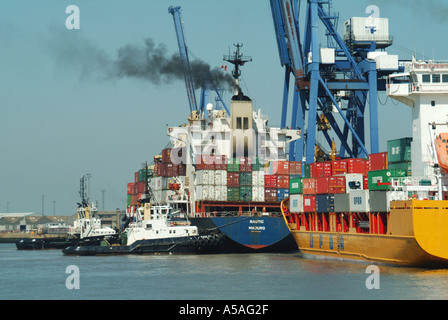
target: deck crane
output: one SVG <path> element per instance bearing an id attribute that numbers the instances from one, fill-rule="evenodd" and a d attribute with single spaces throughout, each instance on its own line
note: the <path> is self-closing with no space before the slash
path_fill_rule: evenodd
<path id="1" fill-rule="evenodd" d="M 347 151 L 349 157 L 366 157 L 370 154 L 366 146 L 365 128 L 368 108 L 370 123 L 370 153 L 379 153 L 377 90 L 385 90 L 383 76 L 398 71 L 394 68 L 387 70 L 378 70 L 376 63 L 368 53 L 391 46 L 392 42 L 390 37 L 381 42 L 372 40 L 358 42 L 349 37 L 342 38 L 337 31 L 336 23 L 338 16 L 330 14 L 331 1 L 307 0 L 303 43 L 301 43 L 299 33 L 299 11 L 298 0 L 270 0 L 281 63 L 286 68 L 284 96 L 282 111 L 282 126 L 286 126 L 286 119 L 288 102 L 289 78 L 292 72 L 295 79 L 296 91 L 293 104 L 291 126 L 305 128 L 304 132 L 306 139 L 297 141 L 296 148 L 290 148 L 290 159 L 302 160 L 304 155 L 307 163 L 313 162 L 316 142 L 316 129 L 320 119 L 318 111 L 324 115 L 340 142 L 340 155 L 344 156 Z M 323 24 L 328 41 L 328 48 L 319 43 L 319 21 Z M 322 131 L 330 147 L 334 144 L 327 131 Z M 339 114 L 343 127 L 337 122 L 335 114 Z M 345 110 L 341 109 L 340 101 L 347 102 Z M 375 27 L 369 26 L 371 33 L 375 32 Z"/>
<path id="2" fill-rule="evenodd" d="M 188 98 L 191 112 L 196 111 L 204 112 L 206 108 L 205 107 L 209 99 L 209 91 L 210 85 L 216 93 L 223 105 L 228 114 L 230 114 L 229 110 L 226 105 L 222 98 L 218 88 L 215 87 L 213 83 L 210 83 L 204 74 L 204 80 L 203 87 L 201 93 L 200 105 L 199 106 L 199 111 L 196 98 L 194 83 L 192 75 L 188 53 L 188 49 L 185 41 L 184 32 L 182 24 L 181 11 L 181 6 L 171 6 L 168 8 L 168 12 L 173 15 L 174 22 L 178 43 L 181 61 L 184 74 L 187 93 Z"/>

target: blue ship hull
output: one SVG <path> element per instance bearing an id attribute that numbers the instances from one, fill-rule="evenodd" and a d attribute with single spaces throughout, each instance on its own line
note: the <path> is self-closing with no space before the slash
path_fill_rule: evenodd
<path id="1" fill-rule="evenodd" d="M 192 225 L 196 225 L 199 229 L 199 233 L 210 233 L 217 232 L 225 235 L 224 244 L 222 248 L 223 252 L 230 253 L 252 253 L 259 252 L 280 253 L 297 251 L 298 247 L 284 221 L 283 217 L 253 217 L 239 216 L 237 217 L 221 217 L 199 218 L 190 218 Z"/>

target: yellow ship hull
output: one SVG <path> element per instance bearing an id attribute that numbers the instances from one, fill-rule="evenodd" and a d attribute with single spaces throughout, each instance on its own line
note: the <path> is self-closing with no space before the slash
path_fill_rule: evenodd
<path id="1" fill-rule="evenodd" d="M 344 228 L 348 232 L 342 232 L 335 225 L 330 223 L 330 231 L 321 231 L 314 225 L 305 227 L 291 221 L 299 221 L 298 219 L 292 220 L 287 214 L 285 204 L 282 204 L 282 210 L 288 226 L 301 252 L 307 255 L 316 255 L 340 259 L 359 260 L 374 263 L 380 263 L 404 266 L 439 268 L 448 267 L 448 201 L 421 201 L 412 200 L 408 201 L 399 201 L 391 202 L 391 212 L 387 214 L 387 227 L 382 234 L 373 234 L 374 230 L 379 230 L 373 227 L 371 223 L 378 223 L 375 219 L 375 213 L 368 213 L 370 228 L 369 233 L 359 233 L 349 218 L 350 225 Z M 345 215 L 352 215 L 352 213 L 345 213 Z"/>

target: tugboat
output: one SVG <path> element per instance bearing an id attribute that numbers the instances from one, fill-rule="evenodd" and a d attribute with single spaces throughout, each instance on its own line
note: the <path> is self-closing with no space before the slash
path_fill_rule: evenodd
<path id="1" fill-rule="evenodd" d="M 86 187 L 87 177 L 83 176 L 81 179 L 81 185 L 80 189 L 81 203 L 78 203 L 77 218 L 74 222 L 74 225 L 69 228 L 66 239 L 58 238 L 60 239 L 32 238 L 30 239 L 26 238 L 20 239 L 16 244 L 17 250 L 33 250 L 56 249 L 62 249 L 69 246 L 84 245 L 99 245 L 101 241 L 106 240 L 110 243 L 116 243 L 119 239 L 116 230 L 109 227 L 102 227 L 102 223 L 98 216 L 98 211 L 94 204 L 89 205 L 89 201 L 86 194 Z"/>
<path id="2" fill-rule="evenodd" d="M 182 254 L 217 253 L 222 243 L 223 236 L 219 234 L 212 234 L 214 233 L 199 235 L 198 227 L 192 226 L 187 216 L 179 211 L 174 211 L 172 207 L 167 205 L 156 205 L 152 206 L 149 201 L 150 188 L 145 197 L 141 201 L 142 206 L 133 212 L 128 211 L 124 230 L 121 235 L 121 244 L 111 244 L 105 238 L 100 245 L 95 246 L 87 245 L 69 246 L 61 251 L 66 255 L 86 256 L 97 255 L 149 254 Z"/>

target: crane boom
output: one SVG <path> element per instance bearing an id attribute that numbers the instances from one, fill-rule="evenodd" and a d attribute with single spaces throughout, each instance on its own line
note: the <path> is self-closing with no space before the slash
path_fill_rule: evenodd
<path id="1" fill-rule="evenodd" d="M 190 106 L 190 111 L 198 111 L 193 80 L 192 78 L 190 64 L 188 54 L 188 49 L 186 45 L 182 24 L 181 15 L 180 16 L 181 7 L 170 6 L 168 10 L 173 16 L 177 37 L 180 55 L 181 60 L 185 79 L 186 88 Z"/>

